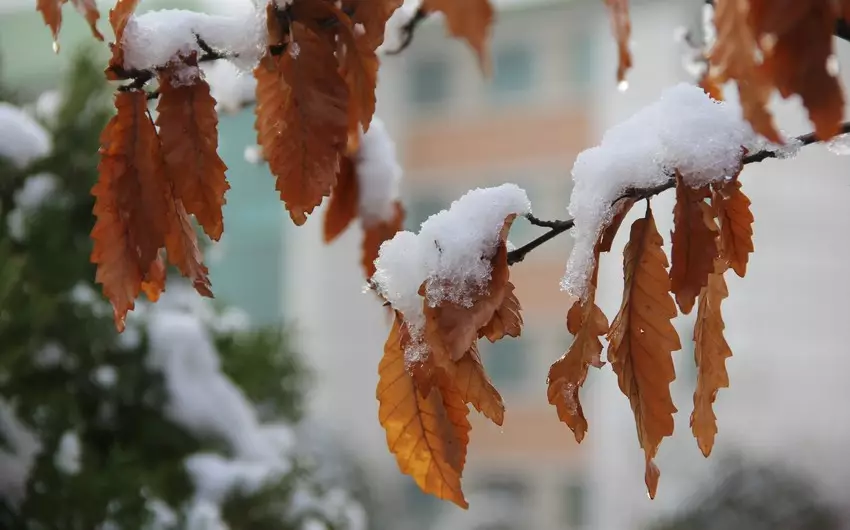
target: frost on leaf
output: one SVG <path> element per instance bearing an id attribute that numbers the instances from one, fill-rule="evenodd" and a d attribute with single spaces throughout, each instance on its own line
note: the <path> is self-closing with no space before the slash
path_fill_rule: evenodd
<path id="1" fill-rule="evenodd" d="M 754 251 L 753 240 L 753 230 L 752 226 L 754 219 L 750 209 L 750 200 L 741 190 L 741 184 L 737 178 L 715 188 L 713 199 L 713 204 L 716 209 L 720 227 L 721 247 L 722 255 L 739 277 L 745 277 L 749 254 Z"/>
<path id="2" fill-rule="evenodd" d="M 669 293 L 670 281 L 667 272 L 668 261 L 662 249 L 663 241 L 657 230 L 651 210 L 648 205 L 646 216 L 635 221 L 631 228 L 630 239 L 624 251 L 624 292 L 621 307 L 607 335 L 609 341 L 608 360 L 617 376 L 620 388 L 629 399 L 635 417 L 639 442 L 645 454 L 646 469 L 645 478 L 650 497 L 654 498 L 660 473 L 653 461 L 663 438 L 673 433 L 673 415 L 676 411 L 668 385 L 676 378 L 671 353 L 681 348 L 680 340 L 671 322 L 676 315 L 675 304 Z"/>
<path id="3" fill-rule="evenodd" d="M 612 28 L 617 42 L 618 52 L 618 57 L 617 78 L 618 82 L 624 82 L 627 71 L 632 67 L 632 61 L 629 49 L 629 41 L 631 33 L 631 28 L 629 14 L 629 0 L 605 0 L 606 7 L 608 8 Z"/>
<path id="4" fill-rule="evenodd" d="M 291 28 L 290 50 L 297 45 L 298 54 L 283 52 L 278 55 L 267 54 L 255 70 L 257 104 L 256 108 L 258 140 L 271 171 L 277 180 L 276 187 L 293 221 L 298 225 L 305 224 L 308 214 L 328 196 L 335 182 L 340 158 L 346 148 L 348 89 L 340 74 L 332 45 L 324 36 L 317 35 L 302 24 L 293 21 Z"/>
<path id="5" fill-rule="evenodd" d="M 488 41 L 495 16 L 493 8 L 489 0 L 423 0 L 422 4 L 420 9 L 427 13 L 440 12 L 445 15 L 449 33 L 454 37 L 466 40 L 476 53 L 482 70 L 489 76 L 491 69 L 491 61 L 488 46 Z"/>
<path id="6" fill-rule="evenodd" d="M 179 69 L 170 69 L 160 75 L 160 96 L 157 108 L 158 113 L 157 124 L 162 144 L 165 170 L 172 185 L 175 198 L 181 201 L 187 213 L 193 215 L 209 237 L 218 241 L 223 231 L 222 207 L 225 202 L 225 193 L 230 187 L 225 176 L 226 166 L 217 153 L 218 141 L 216 103 L 210 94 L 210 88 L 206 81 L 199 77 L 189 84 L 180 83 Z"/>
<path id="7" fill-rule="evenodd" d="M 161 156 L 157 134 L 147 112 L 147 99 L 144 92 L 117 92 L 115 100 L 117 112 L 104 129 L 101 138 L 99 180 L 92 190 L 95 200 L 94 213 L 96 221 L 91 234 L 94 241 L 91 259 L 97 266 L 96 281 L 102 284 L 104 295 L 111 301 L 117 328 L 122 330 L 127 312 L 133 308 L 144 278 L 157 258 L 159 249 L 163 246 L 169 218 L 162 177 Z"/>
<path id="8" fill-rule="evenodd" d="M 384 354 L 379 367 L 379 380 L 376 394 L 379 402 L 379 420 L 386 432 L 388 446 L 396 458 L 400 470 L 412 477 L 423 491 L 453 502 L 463 508 L 469 507 L 461 488 L 461 476 L 465 461 L 471 427 L 468 420 L 468 408 L 456 391 L 449 387 L 438 386 L 425 396 L 419 392 L 406 368 L 404 349 L 409 336 L 401 315 L 397 314 L 384 349 Z"/>
<path id="9" fill-rule="evenodd" d="M 721 303 L 729 295 L 723 274 L 728 266 L 723 259 L 717 259 L 716 270 L 709 276 L 708 283 L 699 296 L 698 312 L 694 330 L 695 349 L 694 354 L 698 371 L 696 389 L 694 396 L 694 409 L 690 417 L 690 425 L 693 433 L 702 452 L 706 457 L 710 455 L 718 429 L 713 406 L 718 390 L 729 386 L 729 378 L 725 363 L 726 359 L 732 356 L 732 352 L 724 336 L 725 325 L 721 313 Z"/>
<path id="10" fill-rule="evenodd" d="M 577 443 L 582 441 L 588 429 L 588 425 L 579 397 L 579 391 L 586 379 L 589 366 L 602 367 L 601 357 L 602 345 L 600 338 L 605 335 L 609 328 L 608 320 L 595 302 L 599 252 L 600 243 L 597 247 L 596 264 L 592 276 L 590 289 L 586 300 L 576 300 L 568 312 L 567 325 L 569 332 L 574 335 L 574 339 L 567 352 L 551 366 L 547 380 L 548 387 L 547 394 L 549 403 L 555 406 L 558 416 L 573 432 Z"/>
<path id="11" fill-rule="evenodd" d="M 709 275 L 714 272 L 714 262 L 718 255 L 717 240 L 719 233 L 710 205 L 705 201 L 711 196 L 710 185 L 692 188 L 683 183 L 682 175 L 677 175 L 676 192 L 676 203 L 674 209 L 674 228 L 672 234 L 671 270 L 670 268 L 671 290 L 683 314 L 689 314 L 693 307 L 696 299 L 702 289 L 707 283 Z"/>

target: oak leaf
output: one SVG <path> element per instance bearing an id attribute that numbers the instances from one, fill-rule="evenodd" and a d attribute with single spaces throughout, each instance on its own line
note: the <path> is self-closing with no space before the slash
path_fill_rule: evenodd
<path id="1" fill-rule="evenodd" d="M 771 116 L 767 109 L 769 98 L 773 88 L 768 78 L 760 67 L 757 56 L 762 54 L 757 35 L 748 22 L 749 0 L 715 0 L 714 21 L 718 39 L 709 54 L 711 79 L 720 84 L 733 79 L 738 87 L 744 117 L 753 127 L 755 131 L 777 144 L 781 141 Z"/>
<path id="2" fill-rule="evenodd" d="M 670 270 L 671 290 L 679 306 L 684 314 L 689 314 L 693 307 L 696 299 L 702 289 L 707 283 L 709 275 L 714 272 L 714 261 L 718 255 L 718 246 L 716 240 L 719 235 L 719 230 L 714 220 L 714 213 L 706 201 L 711 195 L 710 186 L 692 188 L 686 184 L 678 173 L 676 179 L 676 203 L 674 209 L 674 228 L 672 232 L 672 246 L 671 257 L 672 265 Z"/>
<path id="3" fill-rule="evenodd" d="M 717 419 L 712 406 L 716 398 L 718 390 L 729 386 L 729 378 L 725 363 L 726 359 L 732 356 L 732 352 L 724 336 L 724 324 L 720 307 L 723 300 L 729 296 L 723 273 L 726 269 L 726 262 L 719 258 L 716 262 L 716 270 L 709 277 L 708 283 L 700 295 L 697 316 L 694 331 L 695 348 L 694 353 L 696 365 L 698 370 L 696 388 L 694 395 L 694 409 L 690 417 L 691 429 L 704 456 L 708 457 L 712 450 L 717 429 Z"/>
<path id="4" fill-rule="evenodd" d="M 618 82 L 624 82 L 627 71 L 631 68 L 632 64 L 631 55 L 629 49 L 629 41 L 631 34 L 631 25 L 629 15 L 629 0 L 605 0 L 606 7 L 608 8 L 612 29 L 617 42 L 618 52 L 618 59 L 617 78 Z"/>
<path id="5" fill-rule="evenodd" d="M 380 248 L 383 243 L 393 238 L 397 233 L 403 229 L 406 212 L 400 201 L 396 201 L 393 206 L 394 213 L 392 218 L 386 221 L 370 222 L 363 222 L 363 229 L 364 233 L 362 247 L 362 257 L 361 262 L 366 278 L 371 278 L 377 270 L 374 263 L 378 257 Z"/>
<path id="6" fill-rule="evenodd" d="M 286 51 L 276 55 L 266 55 L 254 71 L 257 82 L 256 128 L 258 132 L 258 141 L 277 181 L 276 187 L 295 225 L 305 224 L 308 214 L 328 196 L 336 180 L 340 156 L 346 148 L 348 90 L 344 80 L 339 74 L 333 48 L 327 40 L 312 32 L 300 23 L 291 23 L 291 41 Z"/>
<path id="7" fill-rule="evenodd" d="M 376 393 L 379 404 L 379 421 L 386 431 L 387 443 L 391 452 L 395 455 L 400 470 L 412 477 L 423 491 L 453 502 L 463 508 L 469 507 L 461 488 L 461 476 L 465 462 L 471 427 L 468 420 L 469 409 L 458 394 L 451 387 L 437 386 L 425 397 L 418 391 L 406 367 L 403 344 L 408 333 L 401 316 L 397 313 L 384 349 L 384 355 L 379 366 L 379 380 Z"/>
<path id="8" fill-rule="evenodd" d="M 168 213 L 162 181 L 161 155 L 156 130 L 148 115 L 146 93 L 139 91 L 121 91 L 115 97 L 116 113 L 103 130 L 101 137 L 99 180 L 91 191 L 95 198 L 94 213 L 96 221 L 91 234 L 94 244 L 90 260 L 97 265 L 96 281 L 102 284 L 104 294 L 112 303 L 116 327 L 123 331 L 126 313 L 134 307 L 134 301 L 140 291 L 142 282 L 164 243 L 167 226 Z"/>
<path id="9" fill-rule="evenodd" d="M 420 9 L 426 13 L 440 12 L 445 15 L 448 31 L 453 37 L 465 39 L 476 53 L 482 70 L 485 74 L 489 75 L 491 68 L 491 61 L 487 42 L 490 35 L 495 16 L 493 8 L 489 0 L 423 0 Z"/>
<path id="10" fill-rule="evenodd" d="M 175 199 L 181 201 L 187 213 L 194 215 L 208 236 L 214 240 L 219 240 L 223 231 L 222 207 L 225 203 L 225 193 L 230 187 L 225 176 L 226 166 L 217 153 L 218 141 L 216 101 L 210 94 L 210 88 L 206 81 L 199 77 L 189 84 L 181 82 L 175 70 L 165 70 L 160 76 L 157 125 L 159 129 L 166 173 L 172 185 Z M 191 63 L 183 68 L 197 68 Z"/>
<path id="11" fill-rule="evenodd" d="M 595 249 L 595 264 L 591 276 L 590 288 L 587 298 L 576 300 L 569 310 L 567 318 L 567 329 L 575 337 L 567 352 L 551 366 L 547 379 L 547 395 L 549 403 L 555 406 L 558 416 L 572 431 L 578 444 L 582 441 L 588 429 L 588 425 L 579 397 L 579 391 L 586 379 L 590 365 L 599 368 L 603 365 L 601 360 L 602 344 L 600 338 L 605 335 L 609 328 L 608 321 L 601 309 L 595 304 L 599 259 L 602 245 L 601 238 Z"/>
<path id="12" fill-rule="evenodd" d="M 736 178 L 714 189 L 713 204 L 716 209 L 720 227 L 721 250 L 724 257 L 739 277 L 745 277 L 749 254 L 754 251 L 753 240 L 753 227 L 754 218 L 750 208 L 751 202 L 741 190 L 741 183 Z"/>
<path id="13" fill-rule="evenodd" d="M 829 0 L 789 1 L 778 3 L 773 0 L 750 0 L 748 19 L 756 34 L 770 42 L 770 46 L 763 46 L 764 60 L 760 67 L 771 80 L 783 99 L 799 94 L 815 127 L 815 132 L 819 139 L 826 140 L 839 133 L 844 113 L 844 97 L 841 85 L 836 73 L 830 71 L 829 62 L 834 53 L 833 46 L 833 33 L 838 15 L 834 2 Z"/>
<path id="14" fill-rule="evenodd" d="M 651 210 L 648 205 L 646 216 L 633 222 L 629 241 L 624 251 L 624 292 L 621 307 L 608 332 L 608 359 L 617 375 L 620 388 L 630 401 L 635 417 L 639 442 L 645 453 L 646 470 L 645 479 L 650 497 L 654 499 L 660 473 L 653 461 L 663 438 L 673 433 L 673 415 L 676 411 L 668 385 L 676 378 L 671 353 L 681 348 L 680 340 L 671 322 L 676 315 L 675 303 L 670 295 L 670 280 L 667 274 L 667 259 L 662 249 L 662 239 L 657 230 Z"/>
<path id="15" fill-rule="evenodd" d="M 521 305 L 514 291 L 515 287 L 509 280 L 505 286 L 505 290 L 501 305 L 497 308 L 489 322 L 479 330 L 479 338 L 486 337 L 492 344 L 506 336 L 515 338 L 520 336 L 522 331 L 523 321 L 521 313 Z"/>

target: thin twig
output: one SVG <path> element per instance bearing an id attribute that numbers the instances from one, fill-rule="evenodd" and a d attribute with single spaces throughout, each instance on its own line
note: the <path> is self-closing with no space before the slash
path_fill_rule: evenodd
<path id="1" fill-rule="evenodd" d="M 402 41 L 400 45 L 396 50 L 388 51 L 385 53 L 388 55 L 397 55 L 406 49 L 412 42 L 416 28 L 427 18 L 428 12 L 425 11 L 420 7 L 415 13 L 413 17 L 403 26 L 400 29 L 402 36 Z"/>
<path id="2" fill-rule="evenodd" d="M 571 229 L 575 224 L 575 219 L 547 221 L 538 219 L 529 214 L 525 217 L 536 226 L 550 227 L 550 230 L 526 244 L 507 253 L 508 266 L 523 261 L 530 252 L 559 235 Z M 648 188 L 630 188 L 614 201 L 613 205 L 624 199 L 631 198 L 636 200 L 647 199 L 675 187 L 676 183 L 675 178 L 671 178 L 662 184 Z M 768 159 L 779 157 L 780 151 L 765 149 L 742 157 L 742 165 L 746 165 L 761 162 Z M 794 138 L 801 147 L 821 142 L 814 133 L 809 133 Z M 841 125 L 839 134 L 850 134 L 850 121 Z"/>

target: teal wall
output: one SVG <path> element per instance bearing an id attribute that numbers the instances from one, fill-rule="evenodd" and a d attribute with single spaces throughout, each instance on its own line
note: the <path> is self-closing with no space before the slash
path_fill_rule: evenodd
<path id="1" fill-rule="evenodd" d="M 224 208 L 224 235 L 222 239 L 222 260 L 210 262 L 211 279 L 216 297 L 225 302 L 236 305 L 247 311 L 255 324 L 279 324 L 282 319 L 283 273 L 283 226 L 287 219 L 272 177 L 265 164 L 259 165 L 249 164 L 244 157 L 245 146 L 256 145 L 253 108 L 249 108 L 234 116 L 221 116 L 219 125 L 220 155 L 228 167 L 227 174 L 231 187 L 226 196 L 227 202 Z"/>

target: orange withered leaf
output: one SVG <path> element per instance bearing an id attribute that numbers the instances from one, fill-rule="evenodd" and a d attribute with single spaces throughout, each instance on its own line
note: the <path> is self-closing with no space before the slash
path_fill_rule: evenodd
<path id="1" fill-rule="evenodd" d="M 435 386 L 425 398 L 417 389 L 405 365 L 403 342 L 407 331 L 400 315 L 397 313 L 384 349 L 384 355 L 379 366 L 379 380 L 376 393 L 379 404 L 379 421 L 386 431 L 388 447 L 395 456 L 400 470 L 412 477 L 423 491 L 453 502 L 463 508 L 469 507 L 461 488 L 461 477 L 466 458 L 470 427 L 468 419 L 468 408 L 456 391 L 449 387 Z"/>
<path id="2" fill-rule="evenodd" d="M 41 14 L 46 25 L 50 28 L 52 35 L 54 41 L 58 41 L 58 37 L 62 22 L 62 7 L 66 0 L 36 0 L 36 8 Z"/>
<path id="3" fill-rule="evenodd" d="M 403 229 L 405 214 L 405 210 L 400 201 L 396 201 L 394 205 L 394 215 L 390 220 L 384 221 L 363 223 L 363 229 L 364 233 L 362 247 L 362 258 L 361 263 L 365 274 L 367 278 L 371 278 L 374 274 L 376 270 L 374 263 L 378 256 L 381 244 L 393 238 L 397 233 Z"/>
<path id="4" fill-rule="evenodd" d="M 166 270 L 165 263 L 162 257 L 162 253 L 160 251 L 156 258 L 147 272 L 144 277 L 141 285 L 141 289 L 145 294 L 148 299 L 152 302 L 157 302 L 161 294 L 165 290 L 166 274 Z"/>
<path id="5" fill-rule="evenodd" d="M 716 42 L 709 54 L 711 78 L 720 84 L 733 79 L 738 87 L 744 118 L 753 126 L 754 130 L 774 142 L 781 142 L 772 117 L 767 109 L 768 101 L 773 88 L 768 78 L 761 69 L 757 58 L 762 52 L 759 45 L 758 36 L 751 27 L 748 21 L 748 14 L 750 9 L 749 0 L 716 0 L 714 19 L 717 36 Z"/>
<path id="6" fill-rule="evenodd" d="M 403 0 L 344 0 L 342 5 L 352 12 L 351 19 L 356 24 L 362 24 L 365 32 L 365 36 L 369 41 L 370 47 L 374 50 L 383 43 L 386 25 L 387 22 L 394 12 L 403 4 Z"/>
<path id="7" fill-rule="evenodd" d="M 334 10 L 339 22 L 339 34 L 344 45 L 344 55 L 342 59 L 343 75 L 348 86 L 350 98 L 348 108 L 348 137 L 357 139 L 360 126 L 364 132 L 368 130 L 375 111 L 376 101 L 375 92 L 377 84 L 379 62 L 373 45 L 374 41 L 365 34 L 356 35 L 350 18 L 332 4 L 327 5 Z"/>
<path id="8" fill-rule="evenodd" d="M 617 80 L 621 82 L 625 81 L 626 72 L 632 67 L 632 61 L 629 49 L 629 41 L 631 34 L 631 27 L 629 15 L 629 0 L 605 0 L 606 7 L 608 8 L 612 29 L 617 42 L 618 52 L 618 57 Z"/>
<path id="9" fill-rule="evenodd" d="M 349 156 L 343 156 L 340 161 L 340 168 L 335 186 L 333 187 L 325 214 L 323 229 L 323 237 L 325 244 L 335 240 L 350 224 L 357 217 L 359 196 L 359 187 L 355 171 L 355 164 Z"/>
<path id="10" fill-rule="evenodd" d="M 464 403 L 470 404 L 477 410 L 500 427 L 504 422 L 505 407 L 501 396 L 486 373 L 476 344 L 473 345 L 466 354 L 454 364 L 454 369 L 451 375 L 451 382 Z"/>
<path id="11" fill-rule="evenodd" d="M 277 179 L 276 187 L 293 221 L 298 225 L 305 224 L 308 215 L 330 192 L 336 180 L 340 157 L 346 148 L 348 89 L 344 80 L 339 73 L 333 47 L 328 40 L 313 33 L 301 23 L 292 22 L 291 41 L 280 55 L 266 55 L 254 71 L 257 82 L 256 128 L 258 132 L 258 143 L 262 147 L 270 169 Z"/>
<path id="12" fill-rule="evenodd" d="M 827 0 L 811 0 L 800 2 L 783 2 L 780 6 L 774 0 L 749 0 L 748 21 L 760 39 L 765 58 L 761 67 L 784 99 L 799 94 L 815 127 L 815 132 L 819 139 L 827 140 L 839 132 L 844 112 L 844 97 L 842 88 L 836 72 L 830 71 L 829 62 L 834 53 L 833 46 L 833 34 L 838 13 L 834 2 Z"/>
<path id="13" fill-rule="evenodd" d="M 103 41 L 104 38 L 97 28 L 97 22 L 100 18 L 100 14 L 96 4 L 95 0 L 71 0 L 76 9 L 83 15 L 88 23 L 93 36 L 98 40 Z"/>
<path id="14" fill-rule="evenodd" d="M 750 208 L 751 202 L 741 190 L 741 184 L 739 180 L 735 179 L 714 190 L 713 203 L 719 220 L 722 254 L 739 277 L 745 277 L 749 254 L 754 251 L 753 240 L 753 227 L 754 218 Z"/>
<path id="15" fill-rule="evenodd" d="M 492 68 L 488 46 L 488 41 L 495 16 L 493 8 L 489 0 L 423 0 L 420 9 L 427 13 L 440 12 L 445 15 L 448 31 L 453 37 L 465 39 L 476 53 L 482 70 L 488 76 Z"/>
<path id="16" fill-rule="evenodd" d="M 595 299 L 601 241 L 595 248 L 596 262 L 591 277 L 590 289 L 586 300 L 576 300 L 568 312 L 567 325 L 569 332 L 574 335 L 574 339 L 567 352 L 551 366 L 547 379 L 547 394 L 549 403 L 555 406 L 559 418 L 573 431 L 576 441 L 580 444 L 589 428 L 579 397 L 579 391 L 587 377 L 589 366 L 602 367 L 601 358 L 602 344 L 600 338 L 609 330 L 608 319 L 595 303 Z"/>
<path id="17" fill-rule="evenodd" d="M 620 227 L 636 201 L 630 198 L 619 200 L 615 206 L 616 212 L 611 221 L 602 233 L 599 243 L 599 252 L 610 252 L 613 242 Z"/>
<path id="18" fill-rule="evenodd" d="M 690 313 L 699 294 L 708 281 L 708 277 L 714 270 L 714 261 L 718 255 L 718 246 L 716 240 L 719 236 L 719 230 L 714 220 L 714 213 L 706 200 L 711 196 L 710 187 L 692 188 L 685 184 L 681 176 L 677 174 L 676 193 L 676 203 L 674 209 L 674 228 L 672 234 L 672 248 L 671 257 L 672 265 L 670 270 L 671 290 L 684 315 Z"/>
<path id="19" fill-rule="evenodd" d="M 667 259 L 662 249 L 662 239 L 656 227 L 651 210 L 648 205 L 646 215 L 632 224 L 629 242 L 624 251 L 624 292 L 621 307 L 607 335 L 609 342 L 608 359 L 617 375 L 620 388 L 629 399 L 635 416 L 639 442 L 645 453 L 646 470 L 645 479 L 650 497 L 654 498 L 660 473 L 653 461 L 663 437 L 673 434 L 673 415 L 676 411 L 668 385 L 676 378 L 671 353 L 681 348 L 680 340 L 671 322 L 676 315 L 675 303 L 670 295 L 670 280 L 667 274 Z"/>
<path id="20" fill-rule="evenodd" d="M 176 71 L 166 69 L 160 75 L 157 125 L 159 129 L 166 174 L 171 183 L 175 198 L 181 201 L 187 213 L 194 215 L 200 225 L 211 239 L 219 240 L 223 231 L 222 207 L 225 203 L 225 193 L 230 187 L 225 176 L 226 166 L 217 153 L 218 141 L 216 102 L 210 94 L 210 86 L 200 76 L 189 84 L 175 79 Z"/>
<path id="21" fill-rule="evenodd" d="M 115 42 L 109 44 L 112 54 L 106 70 L 106 78 L 112 80 L 117 80 L 121 78 L 116 74 L 116 70 L 122 68 L 124 60 L 122 43 L 123 33 L 129 19 L 135 11 L 140 0 L 117 0 L 115 7 L 110 10 L 109 15 L 109 21 L 115 36 Z"/>
<path id="22" fill-rule="evenodd" d="M 165 240 L 166 251 L 169 262 L 176 266 L 184 276 L 188 278 L 198 293 L 207 297 L 213 298 L 207 267 L 203 264 L 202 255 L 198 246 L 197 238 L 194 227 L 181 201 L 173 195 L 173 184 L 167 189 L 166 197 L 169 204 L 168 215 L 169 228 Z"/>
<path id="23" fill-rule="evenodd" d="M 509 280 L 505 286 L 505 290 L 501 305 L 497 308 L 489 322 L 479 330 L 479 338 L 485 337 L 491 342 L 495 342 L 507 336 L 515 338 L 521 336 L 523 321 L 521 313 L 521 305 L 514 291 L 515 287 Z"/>
<path id="24" fill-rule="evenodd" d="M 694 331 L 695 348 L 694 352 L 695 360 L 698 369 L 696 389 L 694 396 L 694 409 L 690 417 L 690 424 L 692 431 L 703 454 L 708 457 L 711 453 L 717 429 L 717 420 L 712 406 L 716 398 L 718 390 L 729 386 L 729 378 L 725 363 L 726 359 L 732 356 L 732 352 L 724 336 L 724 324 L 720 307 L 723 300 L 729 296 L 723 273 L 727 270 L 725 260 L 717 259 L 716 271 L 710 275 L 708 283 L 700 295 L 697 316 Z"/>
<path id="25" fill-rule="evenodd" d="M 95 198 L 94 213 L 96 221 L 91 234 L 94 244 L 90 260 L 97 265 L 96 281 L 102 284 L 104 295 L 111 301 L 117 329 L 123 330 L 126 313 L 134 307 L 134 301 L 140 291 L 142 282 L 163 245 L 167 228 L 167 204 L 161 178 L 161 154 L 155 128 L 147 112 L 147 98 L 144 92 L 138 91 L 117 92 L 115 99 L 117 112 L 107 125 L 101 135 L 99 179 L 91 191 Z"/>

